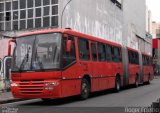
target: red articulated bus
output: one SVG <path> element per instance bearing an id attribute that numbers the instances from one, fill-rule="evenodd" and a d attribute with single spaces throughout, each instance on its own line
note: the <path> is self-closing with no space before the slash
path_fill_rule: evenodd
<path id="1" fill-rule="evenodd" d="M 42 30 L 23 34 L 17 37 L 15 41 L 16 47 L 13 54 L 12 63 L 12 79 L 11 90 L 14 97 L 19 98 L 40 98 L 44 100 L 47 100 L 51 98 L 60 98 L 72 96 L 76 95 L 80 95 L 82 99 L 88 98 L 89 94 L 92 92 L 115 88 L 116 91 L 119 91 L 122 86 L 126 86 L 134 83 L 137 87 L 141 83 L 145 81 L 149 82 L 149 81 L 153 79 L 153 70 L 151 64 L 146 70 L 144 65 L 142 69 L 142 53 L 127 47 L 122 47 L 121 45 L 98 38 L 84 34 L 68 29 L 51 29 L 49 30 Z M 149 76 L 147 80 L 144 76 L 144 81 L 143 80 L 143 71 L 149 72 Z"/>

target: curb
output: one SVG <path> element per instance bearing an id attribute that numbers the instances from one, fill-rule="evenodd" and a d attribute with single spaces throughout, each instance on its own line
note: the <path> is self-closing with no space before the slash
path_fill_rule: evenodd
<path id="1" fill-rule="evenodd" d="M 1 104 L 6 104 L 7 103 L 19 102 L 19 101 L 31 100 L 31 99 L 23 98 L 23 99 L 22 98 L 14 98 L 14 97 L 8 98 L 8 99 L 7 98 L 2 100 L 0 99 L 0 106 Z M 2 93 L 8 92 L 4 90 L 4 91 L 2 91 L 0 90 L 0 94 Z M 0 95 L 1 96 L 1 95 Z"/>
<path id="2" fill-rule="evenodd" d="M 22 99 L 14 98 L 12 99 L 0 101 L 0 104 L 3 104 L 16 102 L 28 100 L 31 100 L 29 99 Z"/>

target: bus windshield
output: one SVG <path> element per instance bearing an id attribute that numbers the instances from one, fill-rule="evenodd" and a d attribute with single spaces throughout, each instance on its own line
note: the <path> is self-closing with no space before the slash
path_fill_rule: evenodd
<path id="1" fill-rule="evenodd" d="M 61 33 L 52 33 L 48 34 L 32 35 L 30 36 L 20 37 L 16 39 L 16 44 L 17 44 L 13 54 L 12 69 L 12 71 L 41 71 L 45 69 L 45 70 L 54 69 L 60 68 L 60 55 L 61 41 L 61 37 L 62 37 Z"/>

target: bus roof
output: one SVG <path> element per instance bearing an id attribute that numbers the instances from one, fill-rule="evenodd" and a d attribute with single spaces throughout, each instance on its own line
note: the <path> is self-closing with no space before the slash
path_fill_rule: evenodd
<path id="1" fill-rule="evenodd" d="M 19 37 L 32 35 L 41 34 L 47 33 L 60 32 L 62 33 L 67 30 L 63 29 L 44 29 L 42 30 L 38 30 L 29 32 L 23 33 L 17 36 Z"/>
<path id="2" fill-rule="evenodd" d="M 120 46 L 121 48 L 121 44 L 115 43 L 116 42 L 111 42 L 107 40 L 95 37 L 96 36 L 93 36 L 82 33 L 69 29 L 47 29 L 45 30 L 39 30 L 31 32 L 24 33 L 18 36 L 19 37 L 33 35 L 39 34 L 50 33 L 56 32 L 69 34 L 74 35 L 74 36 L 83 38 L 95 41 L 106 43 L 116 46 Z"/>
<path id="3" fill-rule="evenodd" d="M 133 51 L 133 52 L 137 52 L 138 53 L 140 51 L 129 47 L 127 47 L 127 49 Z"/>
<path id="4" fill-rule="evenodd" d="M 142 55 L 149 56 L 147 57 L 152 57 L 152 55 L 147 54 L 143 52 L 142 51 Z"/>

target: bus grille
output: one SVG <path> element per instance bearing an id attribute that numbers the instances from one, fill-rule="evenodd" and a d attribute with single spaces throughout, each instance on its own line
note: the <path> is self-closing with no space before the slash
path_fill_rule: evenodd
<path id="1" fill-rule="evenodd" d="M 44 86 L 44 82 L 42 81 L 22 81 L 19 83 L 19 87 L 20 93 L 25 94 L 41 94 L 43 92 Z"/>

